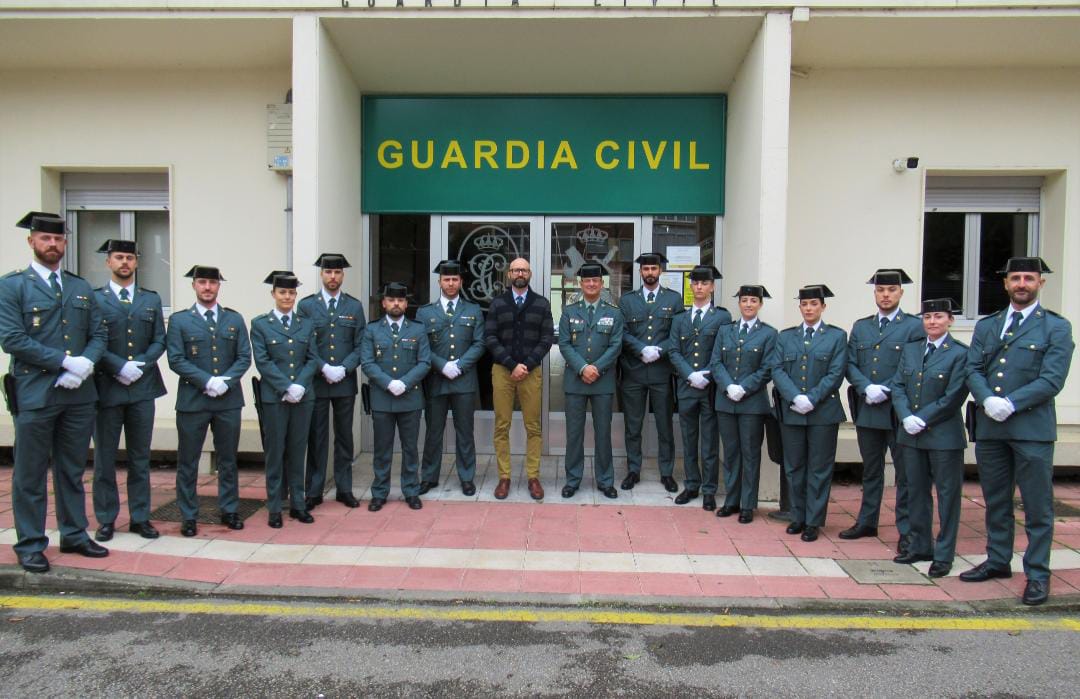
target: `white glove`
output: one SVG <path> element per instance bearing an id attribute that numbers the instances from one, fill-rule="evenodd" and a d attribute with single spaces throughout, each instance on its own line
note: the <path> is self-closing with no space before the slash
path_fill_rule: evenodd
<path id="1" fill-rule="evenodd" d="M 453 380 L 460 376 L 462 372 L 458 366 L 457 360 L 451 360 L 446 362 L 441 373 L 447 378 Z"/>
<path id="2" fill-rule="evenodd" d="M 1015 408 L 1012 403 L 1008 399 L 995 396 L 989 396 L 983 402 L 983 406 L 987 415 L 996 421 L 1003 422 L 1015 412 Z"/>
<path id="3" fill-rule="evenodd" d="M 388 383 L 387 390 L 395 396 L 400 396 L 406 392 L 407 388 L 405 384 L 399 380 L 395 379 Z"/>
<path id="4" fill-rule="evenodd" d="M 694 371 L 688 377 L 689 383 L 695 388 L 700 390 L 706 388 L 709 383 L 707 372 L 701 371 Z"/>
<path id="5" fill-rule="evenodd" d="M 127 361 L 121 368 L 116 378 L 125 385 L 130 385 L 138 380 L 143 376 L 143 372 L 141 368 L 146 363 L 139 361 Z"/>
<path id="6" fill-rule="evenodd" d="M 661 349 L 656 346 L 645 346 L 641 352 L 642 360 L 647 364 L 657 361 L 661 355 Z"/>
<path id="7" fill-rule="evenodd" d="M 299 403 L 307 391 L 302 385 L 296 384 L 290 384 L 282 398 L 283 401 L 291 403 Z"/>
<path id="8" fill-rule="evenodd" d="M 922 419 L 914 415 L 912 415 L 903 419 L 902 423 L 905 430 L 909 435 L 916 435 L 925 429 L 926 425 Z"/>
<path id="9" fill-rule="evenodd" d="M 70 371 L 63 371 L 60 375 L 54 385 L 66 389 L 73 390 L 78 388 L 83 383 L 84 379 Z"/>
<path id="10" fill-rule="evenodd" d="M 865 394 L 865 400 L 868 405 L 874 405 L 883 402 L 888 399 L 888 394 L 884 386 L 874 384 L 870 384 L 867 388 Z"/>
<path id="11" fill-rule="evenodd" d="M 66 356 L 62 363 L 63 368 L 69 372 L 78 376 L 80 380 L 84 380 L 89 377 L 93 370 L 94 366 L 94 362 L 82 356 Z"/>
<path id="12" fill-rule="evenodd" d="M 810 412 L 814 409 L 814 406 L 806 395 L 800 394 L 795 397 L 792 403 L 792 410 L 804 415 Z"/>
<path id="13" fill-rule="evenodd" d="M 726 393 L 729 399 L 735 402 L 739 402 L 746 394 L 746 390 L 738 384 L 731 384 L 726 387 Z"/>
<path id="14" fill-rule="evenodd" d="M 226 393 L 229 387 L 225 378 L 214 376 L 209 379 L 205 385 L 204 392 L 211 397 L 218 397 Z"/>
<path id="15" fill-rule="evenodd" d="M 327 365 L 322 368 L 321 372 L 327 382 L 333 384 L 343 380 L 347 372 L 343 366 Z"/>

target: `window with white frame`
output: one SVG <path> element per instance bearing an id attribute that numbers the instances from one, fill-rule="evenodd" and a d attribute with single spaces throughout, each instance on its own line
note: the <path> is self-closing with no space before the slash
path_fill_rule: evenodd
<path id="1" fill-rule="evenodd" d="M 931 176 L 927 178 L 923 233 L 922 299 L 951 297 L 963 310 L 962 317 L 974 319 L 994 312 L 1006 306 L 1008 301 L 999 272 L 1011 256 L 1039 255 L 1039 212 L 1042 177 L 959 177 Z"/>
<path id="2" fill-rule="evenodd" d="M 66 256 L 68 269 L 87 279 L 95 288 L 107 284 L 110 276 L 102 255 L 96 251 L 108 239 L 133 240 L 140 254 L 136 281 L 140 286 L 158 292 L 167 313 L 171 305 L 171 256 L 169 214 L 168 177 L 167 173 L 70 173 L 64 175 L 62 183 L 65 214 L 73 237 Z"/>

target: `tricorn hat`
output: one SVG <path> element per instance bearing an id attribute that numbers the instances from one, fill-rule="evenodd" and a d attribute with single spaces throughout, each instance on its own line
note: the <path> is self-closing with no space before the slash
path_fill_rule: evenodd
<path id="1" fill-rule="evenodd" d="M 117 239 L 108 239 L 98 248 L 97 252 L 107 254 L 116 252 L 123 253 L 137 254 L 136 246 L 134 241 Z"/>
<path id="2" fill-rule="evenodd" d="M 277 288 L 296 289 L 300 284 L 298 278 L 294 275 L 292 271 L 286 270 L 275 270 L 264 279 L 264 283 L 271 284 L 273 288 Z"/>
<path id="3" fill-rule="evenodd" d="M 835 296 L 825 284 L 819 284 L 817 285 L 808 285 L 800 288 L 797 296 L 798 300 L 816 299 L 823 300 Z"/>
<path id="4" fill-rule="evenodd" d="M 447 259 L 439 262 L 434 269 L 433 272 L 440 275 L 460 276 L 462 271 L 462 267 L 459 261 L 451 259 Z"/>
<path id="5" fill-rule="evenodd" d="M 753 296 L 758 298 L 758 299 L 771 298 L 771 296 L 763 285 L 741 285 L 735 295 L 736 298 L 744 296 Z"/>
<path id="6" fill-rule="evenodd" d="M 343 255 L 336 253 L 322 253 L 315 262 L 314 265 L 323 269 L 342 269 L 352 267 Z"/>
<path id="7" fill-rule="evenodd" d="M 397 282 L 390 282 L 384 286 L 381 292 L 382 297 L 387 298 L 408 298 L 408 287 L 404 284 Z"/>
<path id="8" fill-rule="evenodd" d="M 68 233 L 65 219 L 57 214 L 45 212 L 30 211 L 16 223 L 16 227 L 26 229 L 32 232 L 38 232 L 54 234 L 64 234 Z"/>
<path id="9" fill-rule="evenodd" d="M 586 262 L 579 267 L 577 275 L 580 278 L 601 278 L 609 273 L 607 271 L 602 264 L 594 262 Z"/>
<path id="10" fill-rule="evenodd" d="M 195 279 L 209 279 L 221 281 L 225 281 L 218 268 L 211 266 L 207 266 L 195 265 L 183 276 Z"/>
<path id="11" fill-rule="evenodd" d="M 668 261 L 665 255 L 659 252 L 649 252 L 647 253 L 643 253 L 636 258 L 635 262 L 640 265 L 666 265 Z"/>
<path id="12" fill-rule="evenodd" d="M 960 308 L 955 304 L 951 298 L 939 298 L 935 299 L 927 299 L 922 301 L 921 314 L 939 312 L 944 312 L 952 315 L 960 312 Z"/>
<path id="13" fill-rule="evenodd" d="M 875 285 L 900 285 L 913 283 L 913 281 L 902 268 L 886 268 L 877 270 L 867 283 Z"/>
<path id="14" fill-rule="evenodd" d="M 1000 274 L 1007 275 L 1016 272 L 1033 272 L 1041 274 L 1052 273 L 1052 271 L 1041 257 L 1015 257 L 1009 258 L 1004 269 L 1000 270 Z"/>
<path id="15" fill-rule="evenodd" d="M 689 275 L 690 281 L 711 281 L 722 278 L 722 275 L 716 267 L 711 265 L 697 265 L 690 271 Z"/>

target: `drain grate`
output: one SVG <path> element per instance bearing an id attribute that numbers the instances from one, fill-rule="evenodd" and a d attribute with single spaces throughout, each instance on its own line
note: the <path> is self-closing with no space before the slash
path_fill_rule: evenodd
<path id="1" fill-rule="evenodd" d="M 207 524 L 217 524 L 220 520 L 220 512 L 216 496 L 197 495 L 199 513 L 196 522 Z M 149 520 L 180 522 L 183 518 L 177 501 L 175 499 L 151 511 Z M 265 501 L 259 499 L 241 498 L 238 502 L 237 513 L 241 521 L 245 521 L 259 510 L 264 507 Z"/>
<path id="2" fill-rule="evenodd" d="M 1064 518 L 1068 517 L 1075 518 L 1080 518 L 1080 508 L 1071 505 L 1054 498 L 1053 505 L 1054 516 L 1058 518 Z M 1014 500 L 1014 506 L 1016 510 L 1023 510 L 1022 500 L 1019 497 Z"/>

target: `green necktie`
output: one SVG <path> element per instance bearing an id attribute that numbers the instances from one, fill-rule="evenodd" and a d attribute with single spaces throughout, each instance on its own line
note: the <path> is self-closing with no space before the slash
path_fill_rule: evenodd
<path id="1" fill-rule="evenodd" d="M 453 316 L 454 312 L 454 305 L 453 301 L 448 301 L 446 308 L 446 312 L 447 316 Z"/>
<path id="2" fill-rule="evenodd" d="M 1023 313 L 1019 311 L 1015 311 L 1011 314 L 1012 321 L 1007 330 L 1006 331 L 1006 336 L 1012 336 L 1019 328 L 1023 317 Z"/>
<path id="3" fill-rule="evenodd" d="M 391 331 L 394 336 L 398 336 L 399 332 L 399 325 L 396 323 L 391 322 Z"/>
<path id="4" fill-rule="evenodd" d="M 695 330 L 700 329 L 701 325 L 702 317 L 702 309 L 695 309 L 695 316 L 692 323 Z"/>
<path id="5" fill-rule="evenodd" d="M 924 366 L 927 364 L 934 353 L 938 347 L 932 342 L 928 342 L 927 350 L 924 356 L 924 360 L 923 362 Z"/>
<path id="6" fill-rule="evenodd" d="M 330 315 L 334 315 L 336 312 L 336 304 L 337 306 L 336 298 L 330 298 L 328 305 L 328 311 Z"/>
<path id="7" fill-rule="evenodd" d="M 882 317 L 880 320 L 880 325 L 879 332 L 883 332 L 886 328 L 890 321 L 888 317 Z"/>
<path id="8" fill-rule="evenodd" d="M 121 302 L 126 304 L 130 304 L 131 302 L 129 293 L 127 289 L 123 288 L 120 292 L 119 297 Z"/>
<path id="9" fill-rule="evenodd" d="M 281 318 L 281 323 L 283 327 L 283 328 L 288 329 L 290 320 L 289 315 L 283 315 Z"/>
<path id="10" fill-rule="evenodd" d="M 55 296 L 59 299 L 62 295 L 62 291 L 58 280 L 58 276 L 56 272 L 52 272 L 49 277 L 50 285 Z"/>
<path id="11" fill-rule="evenodd" d="M 593 305 L 588 305 L 588 321 L 590 325 L 593 323 L 594 317 L 594 310 L 595 310 Z"/>
<path id="12" fill-rule="evenodd" d="M 806 329 L 805 336 L 806 342 L 810 342 L 812 340 L 814 333 L 814 327 L 807 327 Z"/>
<path id="13" fill-rule="evenodd" d="M 650 291 L 647 295 L 647 302 L 649 303 L 653 303 L 655 299 L 655 295 L 654 292 Z"/>
<path id="14" fill-rule="evenodd" d="M 748 324 L 742 322 L 738 336 L 740 340 L 744 340 L 747 337 L 749 328 Z"/>

